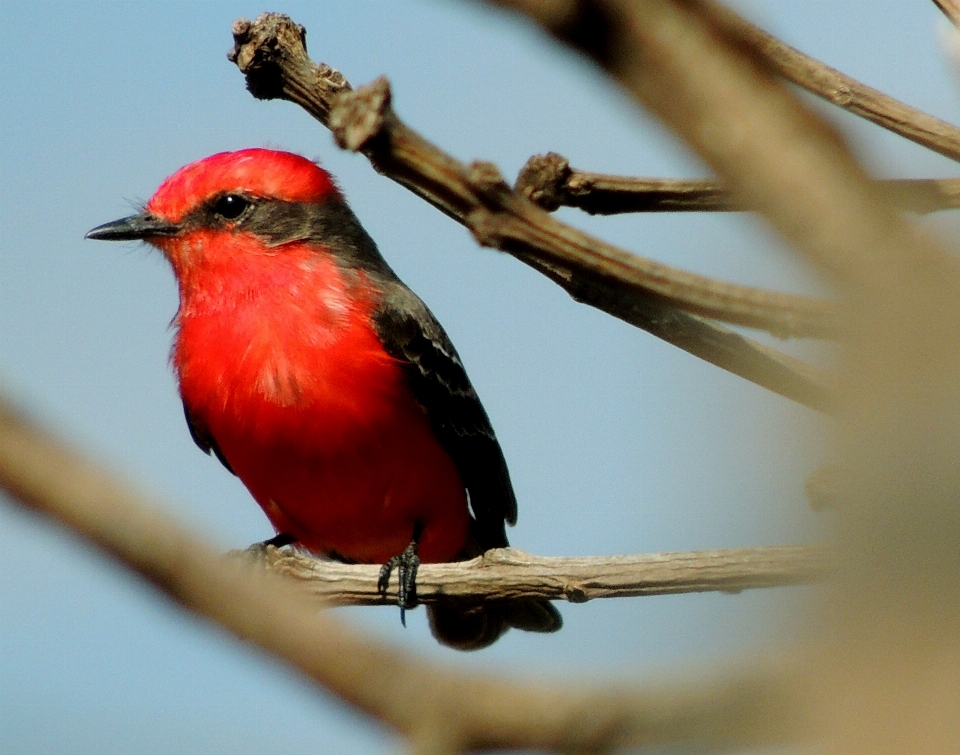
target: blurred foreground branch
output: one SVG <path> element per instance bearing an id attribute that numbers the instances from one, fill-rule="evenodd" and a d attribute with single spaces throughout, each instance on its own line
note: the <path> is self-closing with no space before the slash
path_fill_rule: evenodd
<path id="1" fill-rule="evenodd" d="M 934 3 L 955 26 L 960 26 L 960 2 L 957 0 L 933 0 Z"/>
<path id="2" fill-rule="evenodd" d="M 149 581 L 181 606 L 213 621 L 291 665 L 301 673 L 407 738 L 415 754 L 428 755 L 484 750 L 528 748 L 561 752 L 607 752 L 630 746 L 694 743 L 706 749 L 729 749 L 796 742 L 802 707 L 795 692 L 801 673 L 781 666 L 744 669 L 693 684 L 683 680 L 651 686 L 531 682 L 456 670 L 391 648 L 321 611 L 291 581 L 214 555 L 210 546 L 169 519 L 158 505 L 93 465 L 18 413 L 7 400 L 0 397 L 0 487 L 29 509 L 53 519 Z"/>
<path id="3" fill-rule="evenodd" d="M 498 0 L 530 16 L 555 37 L 585 53 L 699 153 L 741 205 L 763 213 L 786 240 L 835 282 L 841 299 L 843 360 L 835 465 L 843 472 L 836 491 L 839 558 L 831 587 L 817 675 L 821 717 L 816 731 L 826 739 L 826 751 L 853 755 L 895 755 L 918 752 L 954 755 L 960 748 L 960 550 L 960 267 L 955 254 L 942 248 L 894 209 L 889 197 L 870 180 L 838 135 L 770 74 L 777 66 L 770 51 L 726 11 L 708 0 L 572 0 L 546 4 L 528 0 Z"/>

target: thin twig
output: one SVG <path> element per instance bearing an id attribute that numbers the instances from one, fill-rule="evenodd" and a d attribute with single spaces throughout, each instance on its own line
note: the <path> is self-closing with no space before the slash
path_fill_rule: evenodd
<path id="1" fill-rule="evenodd" d="M 745 41 L 761 54 L 778 75 L 839 107 L 908 139 L 954 160 L 960 160 L 960 128 L 899 101 L 797 50 L 718 4 L 704 2 L 700 7 L 705 16 L 730 34 L 735 43 Z"/>
<path id="2" fill-rule="evenodd" d="M 567 159 L 555 153 L 532 156 L 519 174 L 514 186 L 515 191 L 547 211 L 553 211 L 562 206 L 574 207 L 595 215 L 659 212 L 719 212 L 742 211 L 743 207 L 729 191 L 717 181 L 703 180 L 628 177 L 582 171 L 571 168 Z M 960 178 L 948 179 L 908 179 L 886 180 L 878 182 L 900 209 L 921 214 L 960 207 Z"/>
<path id="3" fill-rule="evenodd" d="M 152 583 L 170 599 L 282 659 L 310 679 L 407 738 L 415 754 L 422 755 L 519 748 L 562 752 L 608 752 L 628 747 L 685 744 L 716 750 L 798 742 L 806 712 L 796 687 L 804 677 L 797 667 L 770 666 L 736 670 L 711 682 L 681 680 L 657 686 L 599 685 L 590 682 L 551 684 L 539 679 L 534 683 L 457 670 L 393 649 L 322 611 L 287 579 L 213 555 L 211 547 L 161 513 L 163 508 L 90 463 L 20 414 L 0 395 L 0 487 L 28 509 L 53 519 Z"/>
<path id="4" fill-rule="evenodd" d="M 378 171 L 400 183 L 454 219 L 468 226 L 481 242 L 501 248 L 553 279 L 576 299 L 614 315 L 724 369 L 813 408 L 828 410 L 832 404 L 828 378 L 819 371 L 733 332 L 680 310 L 687 309 L 776 330 L 780 335 L 824 335 L 832 332 L 832 316 L 824 304 L 800 297 L 786 297 L 752 290 L 748 299 L 741 298 L 742 291 L 646 261 L 564 226 L 513 193 L 489 165 L 465 166 L 426 141 L 400 121 L 389 106 L 389 89 L 383 80 L 356 95 L 341 74 L 325 65 L 317 66 L 306 56 L 303 28 L 280 14 L 265 14 L 252 23 L 243 19 L 234 24 L 235 47 L 229 55 L 246 77 L 248 89 L 258 98 L 284 98 L 299 104 L 334 132 L 340 145 L 364 153 Z"/>
<path id="5" fill-rule="evenodd" d="M 837 106 L 954 160 L 960 160 L 960 128 L 903 103 L 799 51 L 742 18 L 724 6 L 705 0 L 690 3 L 702 17 L 710 21 L 731 46 L 747 50 L 778 75 Z M 546 3 L 536 0 L 489 0 L 494 4 L 524 12 L 539 21 L 573 46 L 586 52 L 610 71 L 612 65 L 623 69 L 622 60 L 610 44 L 594 31 L 629 16 L 629 9 L 612 2 L 587 3 L 571 0 Z M 603 47 L 604 58 L 596 57 L 599 47 Z"/>
<path id="6" fill-rule="evenodd" d="M 522 597 L 566 600 L 579 603 L 594 599 L 713 591 L 738 592 L 747 589 L 806 584 L 821 580 L 827 573 L 827 560 L 821 548 L 805 546 L 775 546 L 764 547 L 605 557 L 538 557 L 513 548 L 495 549 L 467 562 L 421 565 L 417 574 L 417 598 L 423 603 L 449 599 L 474 600 L 502 600 Z M 377 588 L 378 565 L 352 565 L 314 558 L 294 550 L 269 547 L 263 554 L 263 562 L 273 570 L 304 582 L 310 593 L 329 603 L 349 605 L 377 605 L 389 602 Z"/>
<path id="7" fill-rule="evenodd" d="M 539 271 L 562 287 L 577 301 L 591 305 L 706 361 L 787 398 L 821 412 L 833 413 L 836 408 L 832 376 L 824 371 L 747 337 L 733 330 L 679 310 L 649 297 L 638 297 L 633 292 L 606 285 L 599 285 L 588 276 L 546 264 L 527 256 L 516 255 L 518 259 Z"/>

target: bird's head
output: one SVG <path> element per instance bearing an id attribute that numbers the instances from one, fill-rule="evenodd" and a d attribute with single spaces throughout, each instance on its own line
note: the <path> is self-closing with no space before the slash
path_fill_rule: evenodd
<path id="1" fill-rule="evenodd" d="M 322 205 L 346 206 L 331 176 L 314 162 L 295 154 L 264 149 L 247 149 L 239 151 L 219 153 L 185 166 L 164 181 L 140 213 L 98 226 L 87 233 L 86 238 L 98 240 L 143 240 L 157 247 L 168 257 L 181 280 L 193 268 L 209 260 L 210 255 L 269 251 L 281 244 L 304 239 L 316 230 L 316 208 Z M 234 242 L 227 244 L 212 242 L 225 240 Z M 244 238 L 258 243 L 241 243 Z"/>

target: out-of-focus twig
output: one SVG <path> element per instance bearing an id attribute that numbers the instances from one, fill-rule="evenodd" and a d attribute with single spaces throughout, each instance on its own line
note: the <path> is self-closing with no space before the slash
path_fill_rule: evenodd
<path id="1" fill-rule="evenodd" d="M 954 25 L 960 27 L 960 3 L 956 0 L 932 0 L 935 4 Z"/>
<path id="2" fill-rule="evenodd" d="M 683 743 L 714 750 L 796 742 L 804 709 L 795 691 L 800 672 L 780 666 L 740 670 L 704 683 L 677 682 L 645 687 L 617 685 L 535 683 L 456 670 L 393 649 L 321 611 L 292 581 L 215 556 L 209 546 L 162 514 L 161 507 L 90 463 L 17 412 L 7 400 L 0 396 L 0 487 L 27 508 L 52 519 L 153 583 L 169 598 L 274 655 L 317 683 L 404 736 L 418 755 L 519 748 L 562 752 L 608 752 L 626 747 Z"/>
<path id="3" fill-rule="evenodd" d="M 545 210 L 552 211 L 561 206 L 574 207 L 595 215 L 658 212 L 723 212 L 743 210 L 729 191 L 715 180 L 700 180 L 628 177 L 590 172 L 573 169 L 566 158 L 556 153 L 532 156 L 521 171 L 515 183 L 515 190 Z M 921 214 L 960 207 L 960 179 L 897 179 L 878 182 L 898 208 Z"/>
<path id="4" fill-rule="evenodd" d="M 828 558 L 821 548 L 805 546 L 771 546 L 763 547 L 604 557 L 540 557 L 512 548 L 494 549 L 468 562 L 420 565 L 417 575 L 417 596 L 424 603 L 447 599 L 474 600 L 502 600 L 522 597 L 566 600 L 577 603 L 593 599 L 712 591 L 737 592 L 746 589 L 805 584 L 821 580 L 828 571 Z M 375 605 L 391 602 L 377 589 L 378 565 L 355 565 L 315 559 L 296 550 L 270 548 L 263 553 L 263 562 L 274 571 L 300 579 L 313 594 L 332 604 Z"/>

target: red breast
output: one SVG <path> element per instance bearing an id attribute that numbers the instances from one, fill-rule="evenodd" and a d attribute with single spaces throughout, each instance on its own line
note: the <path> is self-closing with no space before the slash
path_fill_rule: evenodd
<path id="1" fill-rule="evenodd" d="M 382 562 L 404 550 L 417 520 L 425 525 L 419 553 L 424 561 L 451 561 L 467 542 L 469 517 L 464 487 L 456 466 L 434 436 L 424 410 L 412 397 L 398 360 L 386 353 L 370 320 L 380 293 L 363 271 L 344 269 L 330 249 L 316 243 L 292 242 L 271 247 L 255 234 L 200 227 L 176 236 L 153 240 L 175 267 L 181 293 L 172 358 L 185 404 L 216 440 L 220 450 L 278 530 L 295 536 L 300 544 L 320 554 L 331 551 L 358 561 Z M 292 202 L 313 202 L 340 195 L 328 175 L 311 162 L 285 152 L 263 164 L 264 150 L 248 150 L 190 165 L 164 182 L 146 209 L 177 223 L 210 196 L 235 191 Z"/>

